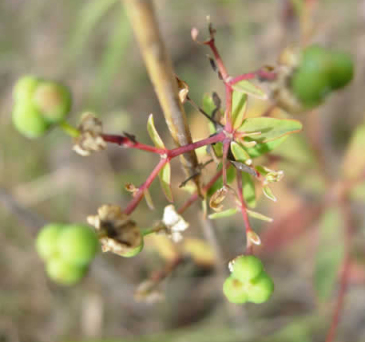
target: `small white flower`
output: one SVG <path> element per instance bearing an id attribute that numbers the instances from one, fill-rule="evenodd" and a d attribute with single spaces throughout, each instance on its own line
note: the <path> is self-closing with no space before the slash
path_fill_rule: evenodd
<path id="1" fill-rule="evenodd" d="M 177 213 L 175 208 L 174 205 L 169 205 L 165 207 L 162 222 L 164 226 L 165 226 L 167 231 L 167 235 L 175 242 L 177 242 L 181 241 L 182 237 L 182 236 L 181 232 L 185 231 L 189 226 L 189 224 Z"/>

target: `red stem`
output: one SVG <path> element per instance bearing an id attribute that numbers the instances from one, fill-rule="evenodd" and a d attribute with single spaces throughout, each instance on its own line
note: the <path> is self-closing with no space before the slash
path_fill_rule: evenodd
<path id="1" fill-rule="evenodd" d="M 244 200 L 243 193 L 243 188 L 242 179 L 240 171 L 237 170 L 237 175 L 236 177 L 237 181 L 238 195 L 240 203 L 240 208 L 245 226 L 246 230 L 246 235 L 247 253 L 250 253 L 252 250 L 252 243 L 250 239 L 248 237 L 248 233 L 253 231 L 250 224 L 249 218 L 247 212 L 247 208 Z"/>
<path id="2" fill-rule="evenodd" d="M 217 134 L 212 136 L 205 139 L 200 140 L 196 142 L 170 150 L 166 151 L 168 157 L 171 159 L 175 157 L 185 153 L 196 149 L 200 147 L 223 141 L 224 140 L 226 136 L 224 132 L 221 132 Z"/>
<path id="3" fill-rule="evenodd" d="M 225 137 L 225 132 L 220 132 L 220 133 L 202 140 L 176 148 L 170 150 L 166 149 L 161 149 L 150 145 L 146 145 L 138 142 L 133 141 L 127 137 L 123 136 L 116 135 L 102 134 L 103 139 L 107 142 L 116 144 L 124 147 L 133 148 L 150 152 L 155 153 L 161 155 L 167 155 L 169 159 L 171 159 L 180 155 L 191 151 L 203 146 L 209 145 L 218 142 L 223 141 Z"/>
<path id="4" fill-rule="evenodd" d="M 223 151 L 222 162 L 223 180 L 223 186 L 227 186 L 227 158 L 230 146 L 231 139 L 225 139 L 223 143 Z"/>
<path id="5" fill-rule="evenodd" d="M 232 133 L 233 131 L 232 112 L 232 102 L 233 90 L 230 85 L 226 84 L 225 85 L 226 97 L 226 101 L 225 120 L 225 129 L 228 133 Z"/>
<path id="6" fill-rule="evenodd" d="M 144 196 L 144 191 L 148 189 L 152 183 L 153 181 L 158 175 L 163 166 L 169 162 L 169 158 L 163 158 L 165 159 L 161 159 L 157 165 L 148 177 L 146 181 L 139 188 L 132 200 L 124 211 L 125 214 L 130 215 L 135 209 Z"/>
<path id="7" fill-rule="evenodd" d="M 219 53 L 216 47 L 214 38 L 207 42 L 213 53 L 219 70 L 222 76 L 223 80 L 224 80 L 229 77 L 227 70 Z"/>
<path id="8" fill-rule="evenodd" d="M 248 73 L 246 73 L 229 79 L 227 83 L 231 86 L 239 82 L 244 80 L 248 80 L 256 78 L 259 78 L 265 80 L 273 80 L 277 78 L 277 74 L 275 72 L 271 72 L 264 70 L 260 69 L 254 72 Z"/>
<path id="9" fill-rule="evenodd" d="M 162 155 L 167 153 L 165 149 L 161 149 L 150 145 L 146 145 L 141 143 L 132 141 L 132 140 L 125 136 L 115 135 L 106 134 L 102 134 L 102 138 L 107 142 L 116 144 L 124 147 L 133 148 L 150 152 Z"/>

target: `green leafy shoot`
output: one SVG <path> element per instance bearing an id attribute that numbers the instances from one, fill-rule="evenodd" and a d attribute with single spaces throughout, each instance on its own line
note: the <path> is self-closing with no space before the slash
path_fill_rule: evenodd
<path id="1" fill-rule="evenodd" d="M 264 186 L 263 188 L 263 192 L 266 197 L 271 200 L 275 202 L 277 201 L 277 199 L 270 188 L 268 186 Z"/>
<path id="2" fill-rule="evenodd" d="M 209 215 L 208 218 L 213 220 L 214 219 L 224 218 L 229 217 L 235 215 L 238 211 L 238 209 L 236 208 L 232 208 L 219 212 L 214 213 Z"/>
<path id="3" fill-rule="evenodd" d="M 235 129 L 239 128 L 242 124 L 246 113 L 247 105 L 247 96 L 246 94 L 235 91 L 233 92 L 232 101 L 232 120 L 234 129 Z"/>
<path id="4" fill-rule="evenodd" d="M 259 213 L 258 212 L 247 209 L 246 208 L 247 213 L 250 217 L 258 219 L 264 221 L 268 222 L 272 222 L 273 220 L 273 219 L 269 217 Z"/>
<path id="5" fill-rule="evenodd" d="M 282 119 L 263 117 L 258 117 L 256 118 L 249 118 L 245 119 L 243 123 L 238 130 L 248 136 L 252 135 L 252 139 L 260 143 L 264 143 L 275 140 L 287 135 L 298 132 L 302 129 L 302 125 L 300 121 L 289 119 Z M 261 134 L 257 135 L 259 131 Z"/>
<path id="6" fill-rule="evenodd" d="M 163 149 L 165 148 L 164 144 L 157 131 L 155 127 L 154 122 L 153 114 L 150 114 L 147 124 L 147 129 L 151 139 L 155 145 L 157 147 Z"/>
<path id="7" fill-rule="evenodd" d="M 249 207 L 254 208 L 256 207 L 256 201 L 255 184 L 253 179 L 252 176 L 247 173 L 243 172 L 242 174 L 243 194 L 245 201 Z"/>
<path id="8" fill-rule="evenodd" d="M 168 201 L 173 202 L 173 197 L 171 189 L 171 168 L 170 163 L 167 163 L 161 170 L 159 173 L 159 177 L 161 186 L 164 193 Z"/>
<path id="9" fill-rule="evenodd" d="M 261 88 L 246 80 L 243 80 L 233 85 L 232 87 L 235 91 L 243 93 L 254 97 L 260 99 L 265 100 L 269 97 L 267 95 Z"/>

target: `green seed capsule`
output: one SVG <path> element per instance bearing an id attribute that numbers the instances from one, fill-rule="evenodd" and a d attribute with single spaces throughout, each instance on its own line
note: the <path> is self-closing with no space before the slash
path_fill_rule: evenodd
<path id="1" fill-rule="evenodd" d="M 300 69 L 305 70 L 308 72 L 328 73 L 331 67 L 331 55 L 329 51 L 322 47 L 317 45 L 313 45 L 308 47 L 303 51 L 300 63 Z"/>
<path id="2" fill-rule="evenodd" d="M 244 284 L 231 276 L 225 280 L 223 287 L 223 292 L 229 302 L 236 304 L 242 304 L 246 302 L 247 302 L 247 297 L 245 289 Z"/>
<path id="3" fill-rule="evenodd" d="M 51 82 L 42 82 L 36 89 L 33 96 L 33 103 L 39 110 L 43 117 L 50 123 L 57 123 L 65 119 L 69 112 L 71 107 L 71 96 L 70 92 L 68 88 L 60 84 Z"/>
<path id="4" fill-rule="evenodd" d="M 14 100 L 18 103 L 26 102 L 30 102 L 34 93 L 35 90 L 39 83 L 39 79 L 33 76 L 27 75 L 28 76 L 24 76 L 18 80 L 14 86 L 13 91 L 13 96 Z"/>
<path id="5" fill-rule="evenodd" d="M 272 294 L 274 290 L 274 284 L 270 276 L 266 272 L 262 272 L 259 276 L 250 281 L 246 289 L 247 297 L 247 301 L 258 304 L 268 301 Z"/>
<path id="6" fill-rule="evenodd" d="M 319 105 L 323 100 L 327 94 L 331 91 L 331 87 L 329 81 L 327 71 L 321 71 L 323 72 L 312 70 L 309 71 L 301 67 L 293 76 L 291 82 L 291 86 L 294 93 L 300 102 L 308 108 L 311 108 Z"/>
<path id="7" fill-rule="evenodd" d="M 82 266 L 88 264 L 95 256 L 99 248 L 98 238 L 93 230 L 87 226 L 81 225 L 68 225 L 63 231 L 59 238 L 58 243 L 58 248 L 60 253 L 60 257 L 66 261 L 73 264 Z"/>
<path id="8" fill-rule="evenodd" d="M 354 64 L 352 59 L 350 55 L 346 53 L 340 52 L 336 52 L 331 54 L 331 65 L 330 82 L 332 89 L 336 90 L 342 88 L 348 84 L 353 78 L 354 74 Z"/>
<path id="9" fill-rule="evenodd" d="M 260 259 L 252 255 L 245 256 L 240 256 L 234 259 L 233 266 L 232 277 L 241 281 L 241 282 L 245 282 L 257 277 L 262 273 L 264 268 L 262 263 Z"/>
<path id="10" fill-rule="evenodd" d="M 36 249 L 40 257 L 45 261 L 49 260 L 58 256 L 58 240 L 61 232 L 63 228 L 62 224 L 52 223 L 43 227 L 39 233 L 36 240 Z"/>
<path id="11" fill-rule="evenodd" d="M 16 129 L 23 135 L 29 138 L 37 138 L 42 136 L 46 133 L 49 128 L 48 124 L 37 110 L 31 104 L 24 102 L 15 105 L 12 115 L 13 123 Z"/>
<path id="12" fill-rule="evenodd" d="M 62 259 L 52 259 L 47 263 L 46 268 L 46 272 L 50 279 L 59 284 L 64 285 L 73 285 L 79 282 L 84 276 L 87 271 L 87 267 L 81 266 L 76 265 L 68 262 Z"/>

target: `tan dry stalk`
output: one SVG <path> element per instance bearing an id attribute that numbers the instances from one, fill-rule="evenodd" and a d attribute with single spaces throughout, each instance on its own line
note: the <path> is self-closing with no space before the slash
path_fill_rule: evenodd
<path id="1" fill-rule="evenodd" d="M 178 92 L 177 82 L 174 74 L 171 60 L 164 45 L 158 25 L 152 2 L 151 0 L 121 0 L 125 5 L 127 12 L 129 18 L 138 41 L 150 78 L 153 84 L 158 98 L 164 114 L 165 120 L 168 126 L 170 132 L 177 146 L 182 146 L 192 143 L 192 139 L 184 109 L 179 99 Z M 184 169 L 188 177 L 196 173 L 198 169 L 198 161 L 194 150 L 183 155 L 181 159 Z M 194 177 L 194 179 L 200 194 L 200 185 L 199 176 Z"/>

